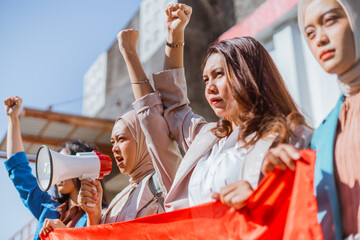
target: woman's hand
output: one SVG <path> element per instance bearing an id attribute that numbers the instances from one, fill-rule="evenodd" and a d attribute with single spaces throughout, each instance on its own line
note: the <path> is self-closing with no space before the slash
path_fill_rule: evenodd
<path id="1" fill-rule="evenodd" d="M 183 4 L 171 4 L 165 11 L 165 12 L 167 16 L 167 26 L 168 32 L 183 32 L 188 23 L 189 23 L 192 11 L 192 9 L 190 6 Z"/>
<path id="2" fill-rule="evenodd" d="M 6 98 L 4 101 L 6 115 L 12 117 L 12 116 L 16 116 L 17 117 L 22 104 L 22 100 L 21 98 L 16 96 L 11 96 L 13 97 Z"/>
<path id="3" fill-rule="evenodd" d="M 97 180 L 92 179 L 92 180 L 85 179 L 81 181 L 81 187 L 78 196 L 78 203 L 83 210 L 89 215 L 94 214 L 101 211 L 102 196 L 103 192 L 100 182 Z M 89 203 L 91 204 L 95 204 L 95 206 L 88 205 Z"/>
<path id="4" fill-rule="evenodd" d="M 63 222 L 61 220 L 57 219 L 47 219 L 49 218 L 45 219 L 43 226 L 40 232 L 41 235 L 47 235 L 56 228 L 60 228 L 59 229 L 63 228 L 67 228 Z"/>
<path id="5" fill-rule="evenodd" d="M 120 51 L 123 55 L 128 52 L 131 52 L 136 53 L 136 48 L 139 37 L 139 33 L 137 30 L 131 29 L 126 29 L 128 30 L 124 30 L 118 33 L 117 37 L 119 49 Z"/>
<path id="6" fill-rule="evenodd" d="M 262 170 L 263 174 L 267 174 L 268 172 L 272 171 L 277 167 L 284 170 L 287 168 L 292 169 L 290 170 L 295 170 L 295 161 L 301 158 L 297 150 L 294 146 L 287 144 L 281 144 L 276 147 L 270 149 L 267 153 L 265 157 L 265 159 L 263 163 Z"/>
<path id="7" fill-rule="evenodd" d="M 223 204 L 228 206 L 233 207 L 238 210 L 245 206 L 245 201 L 250 195 L 253 191 L 253 190 L 250 184 L 246 181 L 241 180 L 241 181 L 236 182 L 225 186 L 220 189 L 220 193 L 213 192 L 212 194 L 212 198 L 216 200 L 220 200 Z"/>

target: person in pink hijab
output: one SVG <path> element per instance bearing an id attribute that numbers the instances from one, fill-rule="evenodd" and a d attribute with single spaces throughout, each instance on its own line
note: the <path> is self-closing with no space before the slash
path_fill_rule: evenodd
<path id="1" fill-rule="evenodd" d="M 300 29 L 312 53 L 322 68 L 328 73 L 337 75 L 337 79 L 342 93 L 336 105 L 332 111 L 320 125 L 314 133 L 311 146 L 315 150 L 317 155 L 314 181 L 318 206 L 318 219 L 321 224 L 325 239 L 360 239 L 360 124 L 360 0 L 303 0 L 299 2 L 298 15 L 298 21 Z M 281 145 L 268 152 L 263 169 L 265 173 L 280 164 L 292 166 L 294 161 L 299 157 L 295 149 L 288 145 Z"/>

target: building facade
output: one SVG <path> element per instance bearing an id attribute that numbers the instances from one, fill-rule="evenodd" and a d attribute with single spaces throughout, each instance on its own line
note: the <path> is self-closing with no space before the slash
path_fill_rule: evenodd
<path id="1" fill-rule="evenodd" d="M 259 40 L 271 54 L 285 81 L 289 91 L 304 114 L 311 126 L 317 127 L 334 105 L 340 93 L 334 76 L 329 75 L 322 70 L 313 57 L 301 36 L 297 23 L 297 0 L 201 0 L 195 1 L 185 0 L 181 1 L 165 0 L 158 1 L 152 0 L 143 0 L 138 12 L 129 23 L 126 28 L 133 28 L 140 31 L 140 36 L 138 49 L 139 55 L 146 73 L 150 79 L 153 72 L 161 71 L 163 67 L 166 30 L 164 9 L 170 4 L 177 2 L 190 5 L 193 9 L 191 20 L 186 29 L 185 36 L 184 62 L 188 87 L 188 93 L 193 110 L 211 122 L 217 119 L 208 105 L 203 94 L 198 94 L 204 91 L 204 84 L 202 80 L 201 66 L 203 58 L 209 45 L 222 39 L 243 36 L 252 36 Z M 84 87 L 83 114 L 87 116 L 110 118 L 115 118 L 132 108 L 133 97 L 125 63 L 118 49 L 117 43 L 115 40 L 113 45 L 96 61 L 84 78 Z M 94 85 L 94 81 L 99 87 L 88 87 Z"/>

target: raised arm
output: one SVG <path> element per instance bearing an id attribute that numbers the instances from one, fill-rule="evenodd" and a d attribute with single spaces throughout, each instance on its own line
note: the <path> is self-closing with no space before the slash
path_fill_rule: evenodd
<path id="1" fill-rule="evenodd" d="M 130 80 L 135 98 L 134 108 L 136 111 L 143 131 L 146 138 L 147 146 L 153 162 L 154 166 L 159 178 L 162 191 L 166 194 L 170 188 L 176 172 L 178 164 L 181 159 L 181 155 L 175 142 L 170 137 L 170 133 L 166 122 L 163 116 L 163 108 L 158 94 L 154 93 L 152 88 L 144 71 L 136 51 L 136 46 L 139 36 L 138 31 L 130 29 L 122 31 L 118 34 L 119 49 L 123 56 L 129 73 Z"/>
<path id="2" fill-rule="evenodd" d="M 164 70 L 176 68 L 183 68 L 183 58 L 184 34 L 185 27 L 186 27 L 190 20 L 192 9 L 191 7 L 184 4 L 173 4 L 168 7 L 165 11 L 167 18 L 167 42 L 165 51 L 165 55 Z"/>
<path id="3" fill-rule="evenodd" d="M 117 36 L 118 43 L 120 51 L 124 58 L 126 64 L 130 79 L 135 99 L 138 99 L 154 91 L 143 69 L 139 58 L 137 52 L 136 48 L 139 37 L 139 32 L 132 29 L 127 29 L 129 30 L 124 30 L 120 32 Z"/>
<path id="4" fill-rule="evenodd" d="M 4 100 L 5 112 L 8 117 L 7 149 L 7 153 L 8 159 L 5 163 L 6 170 L 8 171 L 9 176 L 20 195 L 20 197 L 25 206 L 30 210 L 38 220 L 44 208 L 45 207 L 41 204 L 50 202 L 51 198 L 49 194 L 40 190 L 38 186 L 36 178 L 32 175 L 30 166 L 25 154 L 20 130 L 18 114 L 22 103 L 22 99 L 14 96 Z"/>
<path id="5" fill-rule="evenodd" d="M 8 118 L 8 123 L 7 144 L 7 156 L 9 159 L 11 155 L 18 152 L 23 152 L 24 150 L 21 134 L 20 130 L 19 119 L 18 115 L 22 104 L 22 99 L 19 97 L 13 96 L 4 100 L 5 110 L 6 114 Z"/>

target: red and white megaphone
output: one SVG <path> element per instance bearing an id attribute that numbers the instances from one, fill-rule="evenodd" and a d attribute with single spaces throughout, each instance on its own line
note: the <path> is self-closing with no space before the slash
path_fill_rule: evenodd
<path id="1" fill-rule="evenodd" d="M 112 161 L 110 157 L 106 155 L 102 155 L 97 152 L 88 152 L 78 153 L 75 155 L 67 155 L 59 153 L 49 149 L 46 145 L 42 145 L 38 151 L 36 158 L 36 176 L 39 187 L 42 191 L 46 191 L 50 189 L 50 187 L 61 181 L 74 178 L 85 179 L 89 179 L 93 178 L 100 179 L 109 174 L 112 168 Z"/>

